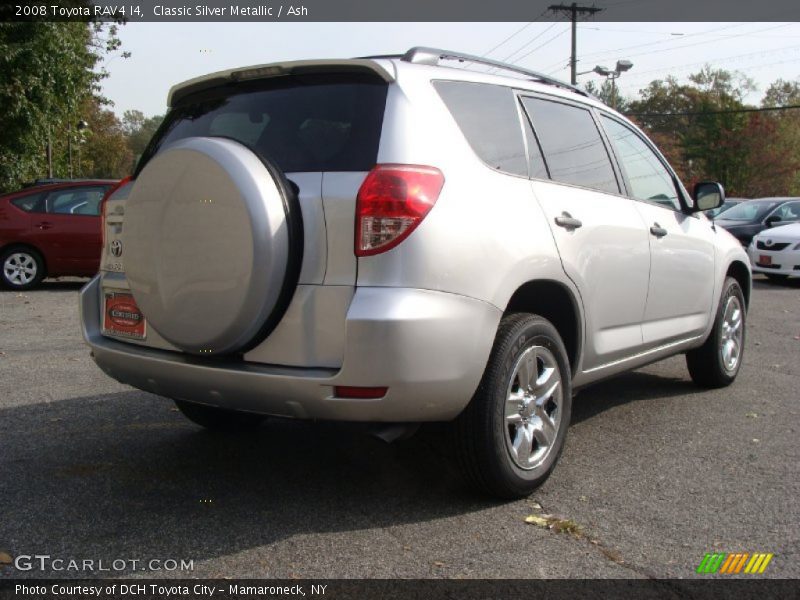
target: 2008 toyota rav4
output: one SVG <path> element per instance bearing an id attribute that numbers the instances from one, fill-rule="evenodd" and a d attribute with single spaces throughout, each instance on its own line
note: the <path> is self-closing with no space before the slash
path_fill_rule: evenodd
<path id="1" fill-rule="evenodd" d="M 475 72 L 482 59 L 417 47 L 402 56 L 292 62 L 222 72 L 183 83 L 170 91 L 170 112 L 140 161 L 133 180 L 112 192 L 103 206 L 105 241 L 100 273 L 81 291 L 83 330 L 98 365 L 114 379 L 173 399 L 187 418 L 211 428 L 256 426 L 267 415 L 394 424 L 450 420 L 464 473 L 478 487 L 503 498 L 526 495 L 549 476 L 564 445 L 575 388 L 677 353 L 686 353 L 690 376 L 703 387 L 731 384 L 741 366 L 751 275 L 742 245 L 700 213 L 723 202 L 723 189 L 716 183 L 699 183 L 691 198 L 661 155 L 633 124 L 574 87 L 509 65 L 493 64 L 515 76 Z M 459 69 L 439 65 L 446 60 L 475 61 Z"/>

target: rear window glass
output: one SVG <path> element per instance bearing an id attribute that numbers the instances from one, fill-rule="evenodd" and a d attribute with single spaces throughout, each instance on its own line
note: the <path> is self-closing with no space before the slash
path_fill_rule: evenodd
<path id="1" fill-rule="evenodd" d="M 44 194 L 40 193 L 35 194 L 31 194 L 13 199 L 11 203 L 18 208 L 26 212 L 43 212 L 42 201 Z"/>
<path id="2" fill-rule="evenodd" d="M 151 157 L 168 144 L 184 138 L 198 136 L 214 136 L 231 138 L 245 145 L 261 156 L 272 159 L 285 172 L 332 171 L 368 171 L 376 164 L 387 91 L 386 83 L 375 76 L 356 74 L 328 74 L 292 76 L 232 84 L 193 94 L 181 100 L 170 112 L 144 154 L 137 168 L 137 174 Z"/>
<path id="3" fill-rule="evenodd" d="M 488 84 L 445 81 L 435 81 L 434 85 L 474 152 L 490 167 L 509 173 L 528 176 L 528 167 L 522 130 L 514 92 L 509 88 Z"/>

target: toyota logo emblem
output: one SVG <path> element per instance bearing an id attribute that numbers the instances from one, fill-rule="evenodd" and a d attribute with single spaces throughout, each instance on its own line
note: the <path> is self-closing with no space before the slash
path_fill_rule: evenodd
<path id="1" fill-rule="evenodd" d="M 773 241 L 772 239 L 768 239 L 765 241 L 765 245 L 768 247 L 772 246 L 774 242 Z"/>
<path id="2" fill-rule="evenodd" d="M 116 257 L 120 257 L 122 253 L 122 242 L 118 239 L 116 239 L 111 242 L 110 247 L 110 251 L 112 255 Z"/>

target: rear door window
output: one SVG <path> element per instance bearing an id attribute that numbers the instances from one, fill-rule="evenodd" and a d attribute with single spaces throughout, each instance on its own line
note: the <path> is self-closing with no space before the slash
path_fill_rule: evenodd
<path id="1" fill-rule="evenodd" d="M 375 75 L 354 73 L 335 74 L 295 75 L 230 84 L 192 94 L 180 100 L 170 113 L 145 152 L 137 168 L 137 174 L 154 154 L 169 144 L 184 138 L 196 136 L 214 136 L 231 138 L 243 144 L 261 156 L 271 159 L 285 172 L 352 171 L 368 171 L 376 164 L 386 99 L 387 84 Z"/>
<path id="2" fill-rule="evenodd" d="M 52 192 L 47 196 L 46 205 L 46 212 L 53 214 L 92 216 L 100 216 L 100 203 L 106 191 L 107 187 L 81 187 L 59 190 Z"/>
<path id="3" fill-rule="evenodd" d="M 515 94 L 512 89 L 501 86 L 477 83 L 446 81 L 435 81 L 434 86 L 458 125 L 474 152 L 490 167 L 505 172 L 524 176 L 528 176 L 528 166 Z"/>
<path id="4" fill-rule="evenodd" d="M 556 181 L 594 189 L 605 192 L 619 193 L 620 189 L 607 151 L 593 117 L 588 109 L 564 103 L 531 97 L 523 97 L 522 101 L 542 150 L 551 178 Z"/>

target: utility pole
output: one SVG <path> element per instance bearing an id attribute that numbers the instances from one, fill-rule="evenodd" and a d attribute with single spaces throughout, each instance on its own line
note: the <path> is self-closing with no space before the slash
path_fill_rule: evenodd
<path id="1" fill-rule="evenodd" d="M 602 8 L 585 6 L 580 6 L 574 2 L 570 5 L 561 4 L 548 6 L 549 10 L 556 12 L 563 12 L 570 15 L 572 28 L 571 45 L 571 57 L 570 61 L 571 71 L 571 84 L 576 86 L 577 82 L 577 18 L 579 14 L 594 14 L 603 10 Z"/>

